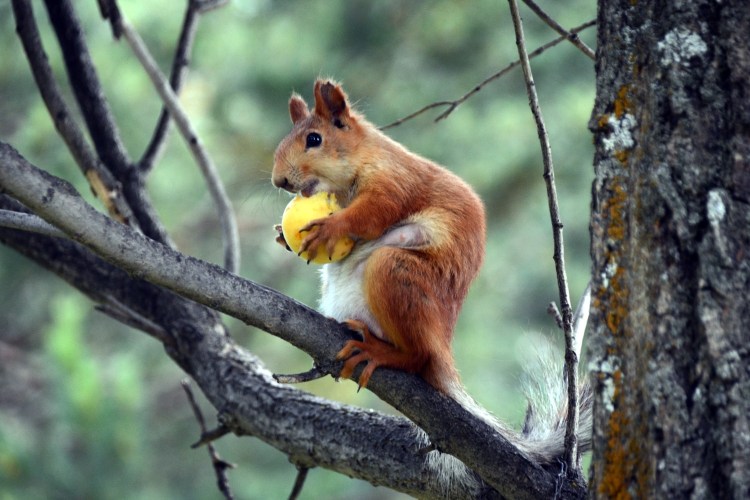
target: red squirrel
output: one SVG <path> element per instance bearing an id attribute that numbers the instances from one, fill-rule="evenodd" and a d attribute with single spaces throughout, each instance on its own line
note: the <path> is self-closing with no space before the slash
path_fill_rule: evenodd
<path id="1" fill-rule="evenodd" d="M 341 376 L 347 379 L 359 363 L 367 363 L 359 379 L 359 386 L 365 387 L 376 367 L 387 367 L 417 373 L 440 391 L 450 394 L 450 387 L 459 381 L 451 349 L 451 342 L 458 315 L 471 283 L 479 271 L 485 252 L 485 218 L 483 204 L 471 187 L 451 172 L 431 161 L 416 155 L 388 137 L 351 108 L 342 87 L 332 82 L 319 80 L 314 85 L 315 107 L 311 114 L 301 97 L 293 94 L 289 106 L 294 129 L 282 140 L 275 153 L 273 185 L 306 196 L 321 191 L 333 193 L 343 209 L 327 217 L 310 222 L 300 250 L 312 252 L 323 242 L 331 253 L 335 243 L 341 236 L 349 236 L 357 242 L 354 250 L 343 262 L 325 265 L 321 312 L 346 323 L 364 336 L 362 341 L 350 340 L 337 356 L 345 361 Z"/>
<path id="2" fill-rule="evenodd" d="M 480 269 L 485 253 L 485 215 L 482 201 L 468 184 L 443 167 L 410 151 L 383 133 L 352 108 L 342 87 L 333 81 L 316 80 L 314 87 L 315 108 L 311 111 L 301 97 L 294 93 L 288 103 L 293 129 L 280 143 L 275 153 L 272 180 L 274 186 L 306 197 L 321 191 L 334 194 L 342 209 L 326 217 L 312 221 L 302 229 L 309 231 L 300 248 L 313 258 L 315 249 L 323 248 L 331 255 L 336 241 L 344 235 L 356 240 L 352 253 L 343 260 L 323 266 L 321 311 L 362 334 L 363 340 L 349 340 L 336 356 L 345 361 L 340 377 L 349 378 L 358 364 L 366 364 L 359 378 L 360 387 L 366 386 L 375 368 L 387 367 L 419 374 L 433 386 L 494 425 L 530 455 L 542 461 L 550 461 L 562 452 L 564 412 L 554 408 L 554 422 L 544 423 L 545 431 L 525 429 L 523 438 L 497 421 L 471 399 L 463 388 L 452 355 L 451 342 L 458 315 L 471 284 Z M 527 424 L 534 424 L 540 414 L 536 410 L 527 417 Z M 286 244 L 281 233 L 276 241 Z"/>

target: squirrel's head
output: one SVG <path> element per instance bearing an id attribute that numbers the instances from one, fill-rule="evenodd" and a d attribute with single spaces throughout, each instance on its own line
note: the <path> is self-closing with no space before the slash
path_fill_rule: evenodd
<path id="1" fill-rule="evenodd" d="M 290 117 L 293 123 L 293 129 L 280 143 L 275 153 L 272 180 L 274 186 L 306 196 L 322 191 L 335 193 L 342 202 L 349 196 L 357 177 L 356 168 L 352 161 L 352 154 L 361 143 L 362 135 L 361 118 L 351 110 L 347 96 L 339 84 L 331 81 L 317 80 L 314 86 L 315 106 L 311 113 L 302 97 L 294 93 L 289 102 Z"/>

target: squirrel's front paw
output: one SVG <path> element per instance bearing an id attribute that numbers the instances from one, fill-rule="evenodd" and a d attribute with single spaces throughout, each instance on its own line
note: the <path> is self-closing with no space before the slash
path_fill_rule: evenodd
<path id="1" fill-rule="evenodd" d="M 303 240 L 300 247 L 299 254 L 306 252 L 309 260 L 314 259 L 323 246 L 329 259 L 333 256 L 336 244 L 342 235 L 337 229 L 337 225 L 333 220 L 333 215 L 325 218 L 313 220 L 300 229 L 300 232 L 306 232 L 308 233 Z"/>

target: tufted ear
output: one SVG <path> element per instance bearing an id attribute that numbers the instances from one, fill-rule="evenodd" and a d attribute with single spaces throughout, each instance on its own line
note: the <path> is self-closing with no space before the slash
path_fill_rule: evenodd
<path id="1" fill-rule="evenodd" d="M 314 87 L 315 107 L 314 113 L 339 128 L 343 128 L 347 125 L 351 118 L 347 101 L 347 97 L 341 86 L 331 81 L 317 80 Z"/>
<path id="2" fill-rule="evenodd" d="M 299 121 L 309 116 L 309 111 L 306 102 L 297 94 L 293 94 L 289 101 L 289 106 L 290 116 L 293 124 L 295 124 Z"/>

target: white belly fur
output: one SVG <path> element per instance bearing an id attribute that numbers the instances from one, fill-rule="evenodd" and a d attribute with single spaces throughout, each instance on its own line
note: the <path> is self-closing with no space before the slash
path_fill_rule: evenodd
<path id="1" fill-rule="evenodd" d="M 352 319 L 361 321 L 367 325 L 371 333 L 382 339 L 387 340 L 380 326 L 372 314 L 364 296 L 363 275 L 367 259 L 379 248 L 385 246 L 405 248 L 414 248 L 427 246 L 431 240 L 424 225 L 417 222 L 413 218 L 403 224 L 393 228 L 376 240 L 356 245 L 351 254 L 340 262 L 323 265 L 321 272 L 322 285 L 320 307 L 322 313 L 339 321 Z"/>
<path id="2" fill-rule="evenodd" d="M 322 313 L 339 321 L 352 319 L 361 321 L 366 324 L 371 332 L 379 338 L 384 339 L 382 330 L 372 314 L 364 296 L 363 277 L 365 262 L 374 249 L 368 245 L 356 248 L 347 258 L 339 262 L 324 265 L 321 271 L 321 283 L 322 281 L 320 308 Z"/>

